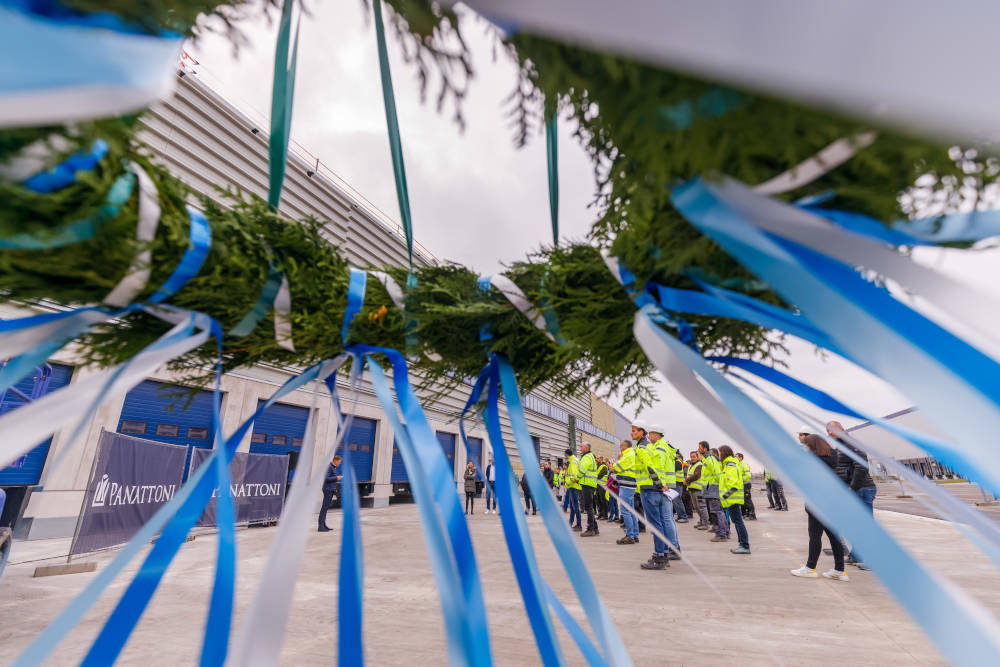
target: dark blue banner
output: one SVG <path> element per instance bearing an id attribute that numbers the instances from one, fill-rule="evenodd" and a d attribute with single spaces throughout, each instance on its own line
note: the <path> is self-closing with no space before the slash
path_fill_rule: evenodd
<path id="1" fill-rule="evenodd" d="M 288 456 L 237 452 L 230 465 L 231 491 L 235 503 L 237 523 L 264 522 L 277 521 L 282 511 L 288 467 Z M 216 526 L 216 502 L 214 498 L 219 494 L 217 489 L 198 522 L 199 526 Z M 210 449 L 196 449 L 192 451 L 191 468 L 192 474 L 211 453 Z"/>
<path id="2" fill-rule="evenodd" d="M 171 499 L 181 484 L 188 447 L 164 444 L 102 430 L 74 541 L 69 553 L 76 555 L 127 542 L 160 507 Z"/>

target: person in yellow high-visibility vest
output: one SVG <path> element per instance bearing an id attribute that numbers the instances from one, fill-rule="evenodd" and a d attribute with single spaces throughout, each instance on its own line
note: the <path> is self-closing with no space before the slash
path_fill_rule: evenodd
<path id="1" fill-rule="evenodd" d="M 720 499 L 719 486 L 722 470 L 721 462 L 711 452 L 710 444 L 706 441 L 701 441 L 699 445 L 699 453 L 703 463 L 702 474 L 703 483 L 702 494 L 709 517 L 714 525 L 715 535 L 711 540 L 716 542 L 729 540 L 729 528 Z"/>
<path id="2" fill-rule="evenodd" d="M 731 448 L 727 445 L 722 445 L 719 449 L 723 470 L 721 481 L 719 485 L 721 504 L 729 508 L 729 515 L 736 530 L 739 541 L 739 546 L 730 550 L 732 554 L 750 554 L 748 531 L 744 523 L 740 506 L 744 503 L 743 488 L 743 469 L 739 460 L 734 456 Z"/>
<path id="3" fill-rule="evenodd" d="M 587 527 L 580 537 L 588 537 L 597 536 L 599 532 L 595 516 L 596 510 L 596 498 L 598 479 L 598 466 L 596 458 L 592 452 L 590 443 L 585 441 L 581 445 L 581 455 L 579 465 L 579 476 L 581 487 L 581 496 L 583 500 L 583 510 L 587 517 Z"/>
<path id="4" fill-rule="evenodd" d="M 566 486 L 569 499 L 569 524 L 574 531 L 582 531 L 581 523 L 582 519 L 580 508 L 580 495 L 581 489 L 579 465 L 579 459 L 570 448 L 564 452 L 568 460 L 567 469 Z"/>
<path id="5" fill-rule="evenodd" d="M 751 472 L 749 464 L 744 458 L 743 453 L 736 453 L 736 457 L 739 461 L 742 469 L 742 473 L 744 496 L 744 502 L 742 510 L 743 517 L 749 520 L 755 520 L 757 519 L 751 493 Z"/>

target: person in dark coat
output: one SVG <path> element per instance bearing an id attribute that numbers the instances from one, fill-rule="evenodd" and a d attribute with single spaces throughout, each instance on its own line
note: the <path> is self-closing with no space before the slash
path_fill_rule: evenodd
<path id="1" fill-rule="evenodd" d="M 537 507 L 530 490 L 526 474 L 523 474 L 520 483 L 524 495 L 525 507 L 525 515 L 527 515 L 529 508 L 532 510 L 532 514 L 537 514 Z"/>
<path id="2" fill-rule="evenodd" d="M 464 487 L 466 499 L 466 515 L 474 513 L 474 501 L 477 490 L 476 479 L 477 475 L 475 465 L 471 459 L 467 464 L 464 474 Z"/>
<path id="3" fill-rule="evenodd" d="M 323 499 L 321 509 L 319 514 L 318 529 L 319 532 L 327 532 L 333 530 L 326 525 L 326 515 L 334 496 L 341 496 L 340 484 L 342 477 L 340 466 L 342 459 L 338 454 L 328 466 L 322 489 L 323 493 Z"/>
<path id="4" fill-rule="evenodd" d="M 846 433 L 843 427 L 838 421 L 832 421 L 827 424 L 827 432 L 829 436 L 835 438 L 839 444 L 837 472 L 840 477 L 859 497 L 872 515 L 874 511 L 873 505 L 877 494 L 877 487 L 870 474 L 867 455 L 861 450 L 847 442 L 841 436 Z M 853 549 L 848 554 L 846 562 L 857 566 L 861 569 L 868 569 Z M 849 455 L 845 450 L 849 450 L 854 456 Z M 865 461 L 864 465 L 858 461 Z"/>

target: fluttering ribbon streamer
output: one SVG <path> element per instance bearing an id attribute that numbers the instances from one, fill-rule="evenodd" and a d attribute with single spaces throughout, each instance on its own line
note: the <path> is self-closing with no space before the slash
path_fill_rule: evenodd
<path id="1" fill-rule="evenodd" d="M 850 538 L 882 582 L 945 655 L 959 664 L 978 664 L 1000 651 L 1000 628 L 981 605 L 921 565 L 883 529 L 829 468 L 805 450 L 751 399 L 731 385 L 700 356 L 658 327 L 652 319 L 652 305 L 637 311 L 634 328 L 637 341 L 653 363 L 687 399 L 735 440 L 758 456 L 808 499 L 812 511 L 837 532 Z M 695 372 L 713 389 L 715 396 L 697 380 Z M 920 581 L 922 586 L 914 587 L 913 581 Z"/>
<path id="2" fill-rule="evenodd" d="M 89 652 L 83 664 L 107 664 L 115 659 L 154 593 L 166 569 L 184 542 L 188 533 L 198 519 L 213 493 L 212 479 L 201 477 L 194 491 L 178 510 L 157 541 L 137 574 L 121 598 Z M 285 384 L 269 399 L 260 405 L 254 415 L 227 439 L 223 447 L 214 451 L 216 466 L 228 466 L 240 442 L 261 413 L 276 402 L 279 398 L 319 377 L 319 373 L 327 366 L 322 362 L 311 367 Z M 228 618 L 226 628 L 206 628 L 206 642 L 211 634 L 221 635 L 220 641 L 228 641 Z M 208 664 L 205 659 L 220 657 L 203 651 L 202 664 Z"/>
<path id="3" fill-rule="evenodd" d="M 853 409 L 826 393 L 761 363 L 742 358 L 721 356 L 709 356 L 707 360 L 742 369 L 805 399 L 822 409 L 853 417 L 876 425 L 916 445 L 938 460 L 960 473 L 965 477 L 989 488 L 989 480 L 983 480 L 980 474 L 981 461 L 970 459 L 966 451 L 931 435 L 907 428 L 893 421 Z"/>
<path id="4" fill-rule="evenodd" d="M 547 168 L 550 213 L 553 242 L 556 247 L 559 243 L 559 192 L 558 169 L 558 115 L 554 113 L 545 121 Z"/>
<path id="5" fill-rule="evenodd" d="M 136 240 L 141 249 L 127 270 L 125 275 L 103 300 L 105 304 L 118 307 L 125 307 L 137 297 L 145 287 L 151 274 L 152 252 L 150 245 L 154 239 L 159 223 L 161 212 L 156 186 L 145 170 L 132 161 L 128 166 L 136 177 L 139 188 L 137 214 Z"/>
<path id="6" fill-rule="evenodd" d="M 397 197 L 403 229 L 407 245 L 409 267 L 412 275 L 413 263 L 413 244 L 412 221 L 409 203 L 408 190 L 400 133 L 386 43 L 381 0 L 373 0 L 372 4 L 384 107 Z"/>
<path id="7" fill-rule="evenodd" d="M 173 84 L 184 37 L 176 33 L 146 34 L 140 28 L 127 25 L 110 12 L 79 14 L 56 2 L 6 2 L 0 6 L 0 41 L 8 52 L 18 56 L 0 68 L 0 126 L 42 126 L 95 118 L 111 117 L 145 108 L 168 95 Z"/>
<path id="8" fill-rule="evenodd" d="M 368 274 L 377 279 L 384 287 L 393 303 L 401 312 L 405 314 L 405 305 L 403 292 L 395 280 L 385 272 L 369 270 Z"/>
<path id="9" fill-rule="evenodd" d="M 1000 377 L 996 362 L 860 277 L 853 267 L 830 259 L 824 254 L 756 228 L 754 224 L 773 224 L 773 216 L 765 223 L 760 218 L 773 214 L 773 201 L 752 193 L 734 200 L 726 196 L 730 189 L 721 189 L 697 179 L 675 189 L 673 196 L 674 205 L 693 223 L 756 274 L 768 281 L 783 298 L 796 305 L 811 322 L 823 322 L 828 336 L 858 364 L 885 379 L 910 396 L 933 423 L 959 445 L 985 461 L 991 454 L 987 444 L 1000 429 Z M 994 486 L 1000 485 L 1000 471 L 984 465 L 979 472 Z"/>
<path id="10" fill-rule="evenodd" d="M 537 465 L 527 465 L 524 472 L 533 497 L 537 504 L 555 548 L 582 605 L 607 662 L 615 667 L 632 664 L 624 645 L 589 575 L 577 542 L 562 516 Z M 528 428 L 513 369 L 504 357 L 496 356 L 497 371 L 503 396 L 505 400 L 517 450 L 522 461 L 537 460 Z"/>
<path id="11" fill-rule="evenodd" d="M 42 232 L 22 232 L 6 237 L 0 238 L 0 250 L 43 250 L 62 247 L 93 238 L 107 222 L 118 215 L 122 207 L 131 196 L 135 183 L 135 175 L 130 171 L 126 171 L 116 179 L 110 188 L 102 205 L 93 213 L 81 219 L 61 225 L 60 227 Z"/>
<path id="12" fill-rule="evenodd" d="M 384 372 L 377 362 L 369 364 L 373 388 L 393 429 L 399 450 L 404 462 L 425 535 L 425 542 L 442 606 L 450 665 L 491 665 L 492 661 L 481 591 L 476 570 L 469 572 L 468 561 L 476 568 L 470 543 L 460 551 L 452 539 L 457 531 L 467 531 L 464 518 L 443 508 L 458 503 L 454 474 L 444 468 L 444 455 L 424 417 L 407 378 L 405 359 L 397 352 L 389 356 L 393 369 L 393 381 L 406 424 L 401 421 Z M 366 352 L 362 346 L 353 346 L 355 352 Z"/>
<path id="13" fill-rule="evenodd" d="M 877 138 L 877 132 L 867 132 L 836 140 L 813 156 L 779 175 L 754 187 L 755 191 L 761 194 L 772 195 L 786 192 L 797 189 L 817 179 L 850 159 L 859 151 L 871 145 Z"/>
<path id="14" fill-rule="evenodd" d="M 495 363 L 492 359 L 479 375 L 459 418 L 459 427 L 462 441 L 483 482 L 488 485 L 481 463 L 473 454 L 466 435 L 464 421 L 469 411 L 479 403 L 484 388 L 488 385 L 488 399 L 486 411 L 486 423 L 496 461 L 495 492 L 499 501 L 501 522 L 512 565 L 543 665 L 561 666 L 566 664 L 548 612 L 548 606 L 544 591 L 548 589 L 539 571 L 527 526 L 518 501 L 513 472 L 502 436 L 497 398 L 499 391 Z"/>
<path id="15" fill-rule="evenodd" d="M 847 442 L 877 459 L 888 471 L 907 481 L 918 490 L 917 500 L 933 511 L 948 519 L 961 532 L 1000 567 L 1000 528 L 980 512 L 898 461 L 884 450 L 868 443 L 860 442 L 847 431 L 838 435 Z M 798 419 L 813 423 L 816 428 L 815 433 L 826 440 L 836 449 L 866 468 L 870 463 L 825 434 L 825 424 L 820 420 L 780 400 L 737 373 L 730 371 L 728 375 L 754 389 L 766 399 Z M 807 391 L 800 394 L 794 389 L 789 390 L 822 409 L 827 400 L 833 401 L 829 405 L 840 404 L 837 400 L 820 391 L 807 386 Z"/>
<path id="16" fill-rule="evenodd" d="M 271 108 L 271 130 L 269 138 L 269 179 L 268 202 L 272 210 L 278 211 L 285 176 L 287 155 L 290 137 L 298 47 L 299 27 L 296 21 L 294 38 L 291 37 L 293 22 L 293 13 L 296 0 L 284 0 L 279 27 L 275 53 Z"/>
<path id="17" fill-rule="evenodd" d="M 296 483 L 292 485 L 283 508 L 277 531 L 271 543 L 265 567 L 259 578 L 260 583 L 227 658 L 229 665 L 275 665 L 279 659 L 296 580 L 300 571 L 309 526 L 313 519 L 313 511 L 322 488 L 326 470 L 326 462 L 344 439 L 350 428 L 336 415 L 339 426 L 336 439 L 329 444 L 318 445 L 322 438 L 317 438 L 315 417 L 311 415 L 297 466 Z M 336 371 L 349 359 L 349 355 L 341 355 L 334 359 L 325 361 L 317 374 L 317 379 L 325 379 L 336 409 Z M 352 388 L 356 389 L 360 374 L 360 365 L 356 372 L 352 365 Z M 321 462 L 318 467 L 312 462 Z"/>
<path id="18" fill-rule="evenodd" d="M 257 300 L 251 309 L 226 335 L 233 337 L 244 337 L 250 334 L 256 326 L 267 314 L 271 309 L 282 283 L 284 275 L 272 261 L 268 268 L 268 272 L 263 286 Z"/>
<path id="19" fill-rule="evenodd" d="M 156 545 L 160 545 L 168 536 L 166 528 L 172 532 L 175 542 L 178 524 L 195 523 L 210 498 L 215 485 L 210 475 L 215 465 L 228 465 L 240 442 L 263 411 L 288 394 L 318 378 L 323 362 L 310 367 L 297 376 L 290 378 L 247 420 L 226 440 L 224 447 L 215 448 L 203 464 L 196 469 L 173 497 L 154 514 L 108 564 L 104 566 L 87 586 L 35 639 L 14 664 L 20 667 L 40 664 L 76 625 L 87 611 L 126 566 L 143 550 L 154 536 L 162 534 Z M 136 577 L 152 577 L 157 570 L 161 576 L 166 563 L 159 563 L 151 570 L 148 561 Z M 9 413 L 13 415 L 31 405 Z M 181 537 L 181 544 L 186 534 L 186 530 Z"/>
<path id="20" fill-rule="evenodd" d="M 804 205 L 800 202 L 795 203 L 803 209 L 832 222 L 842 229 L 869 237 L 881 242 L 897 246 L 935 246 L 933 242 L 915 237 L 904 230 L 898 229 L 893 226 L 888 227 L 880 221 L 858 213 L 833 209 L 829 209 L 811 205 Z"/>
<path id="21" fill-rule="evenodd" d="M 50 193 L 63 188 L 75 182 L 78 172 L 93 170 L 109 150 L 108 144 L 102 139 L 95 139 L 88 151 L 79 151 L 50 169 L 35 174 L 23 180 L 22 185 L 32 191 L 39 193 Z M 36 146 L 48 153 L 48 146 L 43 140 L 28 146 L 22 153 L 26 151 L 32 153 L 37 151 Z"/>

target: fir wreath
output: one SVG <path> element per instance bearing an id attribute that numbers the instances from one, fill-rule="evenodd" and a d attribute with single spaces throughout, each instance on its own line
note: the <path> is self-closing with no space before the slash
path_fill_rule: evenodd
<path id="1" fill-rule="evenodd" d="M 600 251 L 615 255 L 636 274 L 639 289 L 648 281 L 695 290 L 694 276 L 775 304 L 790 306 L 692 226 L 670 206 L 670 187 L 692 175 L 724 173 L 753 184 L 792 168 L 832 142 L 872 128 L 852 120 L 612 56 L 528 35 L 503 36 L 494 32 L 498 47 L 518 63 L 519 79 L 509 102 L 517 142 L 526 142 L 553 112 L 572 120 L 594 166 L 597 219 L 588 241 L 540 249 L 505 272 L 536 304 L 544 301 L 554 310 L 565 345 L 554 345 L 498 292 L 479 290 L 476 274 L 456 264 L 416 268 L 417 285 L 406 294 L 407 316 L 415 319 L 417 348 L 407 350 L 426 383 L 443 389 L 479 372 L 489 351 L 509 357 L 524 392 L 547 381 L 563 393 L 594 386 L 618 390 L 626 401 L 644 405 L 652 400 L 652 367 L 632 337 L 633 303 L 602 263 Z M 277 346 L 269 314 L 248 337 L 224 339 L 225 369 L 261 363 L 304 366 L 341 352 L 340 322 L 346 303 L 349 266 L 320 235 L 322 220 L 290 220 L 271 211 L 262 199 L 228 190 L 224 207 L 204 197 L 197 198 L 212 226 L 214 243 L 201 272 L 168 302 L 212 315 L 228 331 L 253 306 L 265 281 L 270 260 L 287 276 L 291 290 L 295 353 Z M 0 236 L 27 233 L 42 236 L 95 211 L 129 160 L 144 168 L 156 184 L 163 213 L 152 249 L 152 274 L 144 298 L 167 278 L 187 246 L 189 189 L 156 163 L 135 136 L 136 117 L 82 123 L 72 128 L 46 127 L 0 131 L 0 165 L 32 143 L 58 135 L 70 140 L 71 148 L 51 152 L 53 164 L 101 137 L 111 148 L 99 166 L 60 191 L 38 195 L 17 184 L 0 182 Z M 942 214 L 984 194 L 1000 172 L 993 158 L 880 127 L 878 139 L 846 163 L 783 198 L 829 193 L 824 206 L 861 212 L 885 221 L 907 217 L 921 201 L 935 200 Z M 127 205 L 90 240 L 46 251 L 0 251 L 0 289 L 6 301 L 28 303 L 45 299 L 69 306 L 98 303 L 122 277 L 140 249 L 134 238 L 137 196 L 134 192 Z M 461 99 L 474 71 L 455 14 L 423 0 L 393 0 L 390 23 L 426 90 L 437 76 L 439 108 L 451 100 L 461 124 Z M 234 40 L 239 40 L 235 15 L 256 6 L 250 3 L 168 2 L 114 4 L 67 0 L 66 5 L 80 11 L 112 11 L 154 33 L 163 28 L 193 34 L 199 12 L 221 16 Z M 725 318 L 685 316 L 705 353 L 750 357 L 780 363 L 784 340 L 779 333 Z M 138 312 L 85 335 L 77 342 L 85 360 L 105 366 L 130 358 L 165 330 L 162 321 Z M 350 326 L 351 340 L 401 349 L 406 347 L 403 317 L 378 282 L 370 280 L 365 308 Z M 217 352 L 212 343 L 171 363 L 190 380 L 203 379 Z M 700 103 L 722 93 L 729 102 L 723 111 Z M 406 283 L 406 269 L 387 267 L 400 285 Z M 478 334 L 485 323 L 493 337 L 483 342 Z"/>

